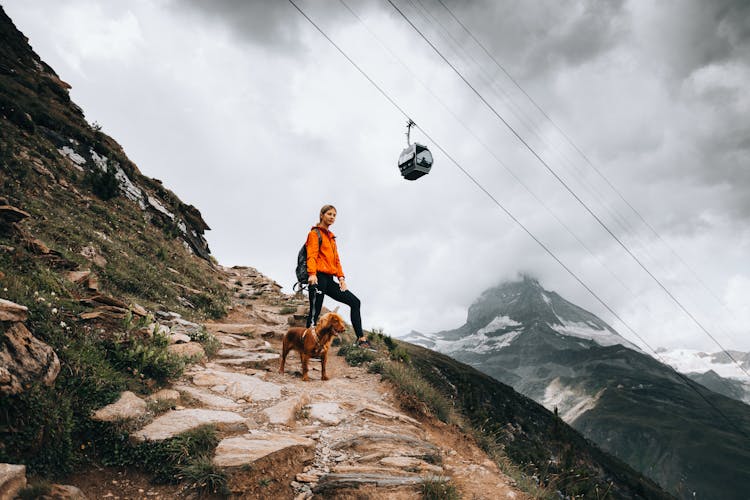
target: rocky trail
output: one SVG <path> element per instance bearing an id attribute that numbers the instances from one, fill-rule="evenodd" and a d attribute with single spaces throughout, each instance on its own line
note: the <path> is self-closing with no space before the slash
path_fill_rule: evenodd
<path id="1" fill-rule="evenodd" d="M 420 421 L 402 412 L 392 387 L 362 366 L 350 367 L 333 347 L 328 363 L 329 381 L 320 381 L 320 361 L 311 362 L 311 380 L 303 383 L 298 353 L 291 352 L 284 374 L 278 372 L 281 339 L 291 322 L 300 321 L 307 306 L 303 298 L 281 294 L 278 285 L 251 268 L 225 268 L 226 283 L 234 292 L 232 311 L 221 321 L 204 325 L 222 344 L 215 357 L 192 365 L 170 386 L 144 399 L 126 391 L 118 401 L 98 411 L 94 418 L 106 421 L 138 420 L 146 424 L 130 434 L 135 441 L 161 441 L 206 424 L 217 427 L 220 439 L 212 461 L 225 472 L 233 498 L 305 499 L 310 498 L 347 498 L 400 499 L 423 498 L 422 482 L 451 481 L 463 499 L 527 498 L 471 440 L 454 428 L 436 420 Z M 177 486 L 151 487 L 140 478 L 116 479 L 112 471 L 103 482 L 79 475 L 71 480 L 88 498 L 171 498 L 184 495 Z M 169 411 L 148 418 L 147 399 L 171 401 Z M 190 342 L 174 343 L 174 351 L 195 355 L 200 346 Z M 171 318 L 173 336 L 180 325 L 189 328 L 191 324 L 175 316 Z"/>

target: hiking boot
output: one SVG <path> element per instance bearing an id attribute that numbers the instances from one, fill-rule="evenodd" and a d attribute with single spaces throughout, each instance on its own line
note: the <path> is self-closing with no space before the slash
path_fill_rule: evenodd
<path id="1" fill-rule="evenodd" d="M 357 342 L 357 346 L 360 348 L 365 349 L 371 349 L 371 345 L 368 340 L 364 339 L 362 339 Z"/>

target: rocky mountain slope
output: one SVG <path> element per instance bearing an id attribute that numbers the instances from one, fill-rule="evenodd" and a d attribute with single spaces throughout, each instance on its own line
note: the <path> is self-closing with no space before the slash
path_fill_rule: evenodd
<path id="1" fill-rule="evenodd" d="M 613 498 L 664 498 L 657 486 L 594 447 L 554 415 L 511 389 L 451 360 L 373 333 L 374 352 L 343 346 L 331 362 L 332 381 L 303 383 L 294 371 L 294 354 L 286 374 L 276 373 L 280 334 L 299 316 L 300 298 L 282 295 L 279 286 L 250 268 L 226 270 L 213 261 L 203 235 L 208 228 L 197 209 L 181 201 L 159 181 L 143 176 L 117 143 L 86 121 L 82 110 L 69 100 L 68 87 L 31 49 L 0 7 L 0 287 L 0 463 L 0 497 L 11 496 L 28 481 L 24 498 L 93 497 L 172 498 L 197 494 L 246 498 L 307 498 L 314 494 L 327 498 L 456 498 L 527 498 L 521 489 L 539 497 L 608 495 Z"/>
<path id="2" fill-rule="evenodd" d="M 674 370 L 640 351 L 599 318 L 543 288 L 536 280 L 526 277 L 518 282 L 507 283 L 486 291 L 470 308 L 466 323 L 458 329 L 429 335 L 414 333 L 404 339 L 445 353 L 486 373 L 559 413 L 563 419 L 601 447 L 661 484 L 665 489 L 683 498 L 691 498 L 693 494 L 707 498 L 744 498 L 750 474 L 750 414 L 748 406 L 715 393 L 697 384 L 688 385 Z"/>

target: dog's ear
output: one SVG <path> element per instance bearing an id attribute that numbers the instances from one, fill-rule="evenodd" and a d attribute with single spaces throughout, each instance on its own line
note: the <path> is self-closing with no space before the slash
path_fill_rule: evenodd
<path id="1" fill-rule="evenodd" d="M 329 327 L 331 322 L 331 317 L 333 316 L 329 313 L 328 313 L 324 315 L 319 319 L 318 326 L 321 331 Z"/>

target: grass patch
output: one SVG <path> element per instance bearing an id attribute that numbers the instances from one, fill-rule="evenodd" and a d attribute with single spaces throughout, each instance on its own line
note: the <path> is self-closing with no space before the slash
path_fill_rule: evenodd
<path id="1" fill-rule="evenodd" d="M 279 310 L 279 314 L 284 315 L 293 314 L 297 312 L 297 307 L 293 306 L 284 306 Z"/>
<path id="2" fill-rule="evenodd" d="M 362 349 L 355 345 L 348 343 L 344 343 L 339 349 L 337 354 L 340 356 L 344 356 L 346 362 L 351 366 L 359 366 L 367 362 L 375 361 L 376 355 L 371 351 L 366 349 Z"/>
<path id="3" fill-rule="evenodd" d="M 35 500 L 47 495 L 51 492 L 51 484 L 47 481 L 34 481 L 27 485 L 26 487 L 19 491 L 17 498 L 21 500 Z"/>
<path id="4" fill-rule="evenodd" d="M 227 477 L 223 471 L 214 465 L 210 456 L 204 455 L 196 458 L 186 464 L 177 466 L 177 479 L 191 489 L 195 491 L 200 495 L 207 494 L 215 494 L 228 495 L 231 493 L 228 488 L 228 484 Z"/>
<path id="5" fill-rule="evenodd" d="M 452 404 L 414 369 L 409 365 L 401 363 L 389 362 L 383 365 L 381 376 L 392 383 L 396 388 L 401 400 L 402 405 L 407 409 L 423 415 L 431 415 L 446 423 L 454 421 Z"/>
<path id="6" fill-rule="evenodd" d="M 460 496 L 457 487 L 451 482 L 442 477 L 430 477 L 424 479 L 421 485 L 422 498 L 425 500 L 460 500 Z"/>

